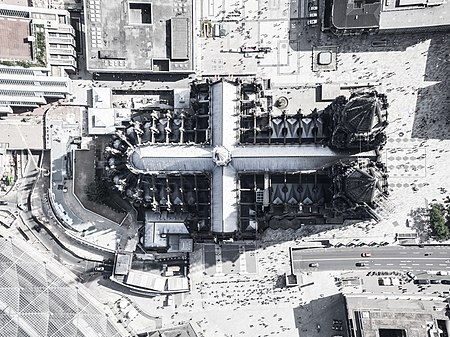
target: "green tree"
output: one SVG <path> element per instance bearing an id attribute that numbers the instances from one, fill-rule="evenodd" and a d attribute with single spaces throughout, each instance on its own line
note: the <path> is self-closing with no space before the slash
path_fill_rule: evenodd
<path id="1" fill-rule="evenodd" d="M 443 205 L 435 203 L 436 204 L 431 204 L 431 208 L 429 210 L 429 219 L 431 227 L 433 233 L 437 238 L 442 240 L 446 240 L 450 239 L 450 231 L 447 224 L 446 217 L 446 211 Z"/>
<path id="2" fill-rule="evenodd" d="M 97 203 L 104 204 L 107 199 L 109 194 L 109 190 L 106 182 L 105 181 L 96 179 L 95 181 L 88 185 L 86 189 L 86 193 L 88 200 L 92 201 Z"/>

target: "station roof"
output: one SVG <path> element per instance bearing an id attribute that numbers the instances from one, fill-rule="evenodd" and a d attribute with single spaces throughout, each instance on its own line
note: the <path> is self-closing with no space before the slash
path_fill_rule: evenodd
<path id="1" fill-rule="evenodd" d="M 185 291 L 189 290 L 189 286 L 188 279 L 184 277 L 162 277 L 158 275 L 147 272 L 136 270 L 130 270 L 127 277 L 126 283 L 130 285 L 135 286 L 146 289 L 158 291 L 160 292 L 169 291 L 175 292 L 180 291 Z"/>

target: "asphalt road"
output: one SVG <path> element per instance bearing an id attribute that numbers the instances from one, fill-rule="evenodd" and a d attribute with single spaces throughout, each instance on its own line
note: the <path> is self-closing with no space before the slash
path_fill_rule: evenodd
<path id="1" fill-rule="evenodd" d="M 27 237 L 29 242 L 41 250 L 50 253 L 52 257 L 70 269 L 75 274 L 85 281 L 104 273 L 111 274 L 112 266 L 105 266 L 105 272 L 94 270 L 101 264 L 97 262 L 87 261 L 75 256 L 61 247 L 44 229 L 36 230 L 34 226 L 36 225 L 28 209 L 29 197 L 33 184 L 37 176 L 36 165 L 39 161 L 39 155 L 35 154 L 26 164 L 23 177 L 18 180 L 13 190 L 0 199 L 8 203 L 0 206 L 0 210 L 7 210 L 15 215 L 16 219 L 10 230 L 12 234 L 20 236 L 17 230 L 19 227 Z M 111 253 L 106 256 L 110 257 Z"/>
<path id="2" fill-rule="evenodd" d="M 450 247 L 426 247 L 422 248 L 416 247 L 386 246 L 385 247 L 341 248 L 305 249 L 292 251 L 292 257 L 294 272 L 305 271 L 316 271 L 362 270 L 399 270 L 416 272 L 437 271 L 450 271 Z M 372 253 L 370 257 L 361 257 L 364 252 Z M 318 263 L 318 267 L 309 267 L 310 263 Z M 364 263 L 365 267 L 357 267 L 355 263 Z"/>

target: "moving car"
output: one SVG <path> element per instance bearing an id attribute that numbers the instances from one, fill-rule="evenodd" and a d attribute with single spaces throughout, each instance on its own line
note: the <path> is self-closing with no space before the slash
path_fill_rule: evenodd
<path id="1" fill-rule="evenodd" d="M 371 253 L 369 252 L 363 252 L 362 254 L 361 252 L 361 257 L 371 257 Z"/>
<path id="2" fill-rule="evenodd" d="M 367 263 L 361 262 L 357 262 L 355 265 L 358 267 L 364 267 L 368 265 Z"/>
<path id="3" fill-rule="evenodd" d="M 309 267 L 317 267 L 320 265 L 317 263 L 311 263 L 310 262 Z"/>

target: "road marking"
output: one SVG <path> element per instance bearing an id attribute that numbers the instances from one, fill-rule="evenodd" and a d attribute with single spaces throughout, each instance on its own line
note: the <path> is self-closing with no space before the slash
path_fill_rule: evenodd
<path id="1" fill-rule="evenodd" d="M 433 264 L 426 264 L 426 266 L 433 266 Z"/>
<path id="2" fill-rule="evenodd" d="M 411 265 L 415 266 L 419 266 L 420 264 L 415 263 L 414 265 L 414 263 Z"/>
<path id="3" fill-rule="evenodd" d="M 439 266 L 447 266 L 447 264 L 439 264 Z"/>
<path id="4" fill-rule="evenodd" d="M 376 266 L 381 266 L 381 264 L 373 264 Z"/>
<path id="5" fill-rule="evenodd" d="M 400 266 L 405 266 L 407 264 L 405 263 L 399 263 Z"/>
<path id="6" fill-rule="evenodd" d="M 401 261 L 399 262 L 404 262 L 408 263 L 412 262 L 409 260 L 407 261 Z"/>
<path id="7" fill-rule="evenodd" d="M 294 259 L 293 261 L 307 262 L 312 261 L 310 262 L 319 261 L 341 261 L 345 260 L 362 261 L 384 260 L 402 260 L 405 258 L 403 257 L 371 257 L 371 260 L 367 260 L 359 259 L 356 257 L 347 257 L 343 258 L 339 257 L 333 258 L 316 258 L 312 257 L 308 259 Z M 428 260 L 426 261 L 433 260 L 444 260 L 444 257 L 417 257 L 413 260 L 417 261 L 418 260 Z"/>
<path id="8" fill-rule="evenodd" d="M 385 264 L 388 266 L 393 266 L 393 264 Z"/>
<path id="9" fill-rule="evenodd" d="M 398 254 L 404 254 L 405 255 L 409 253 L 407 252 L 401 252 Z"/>

